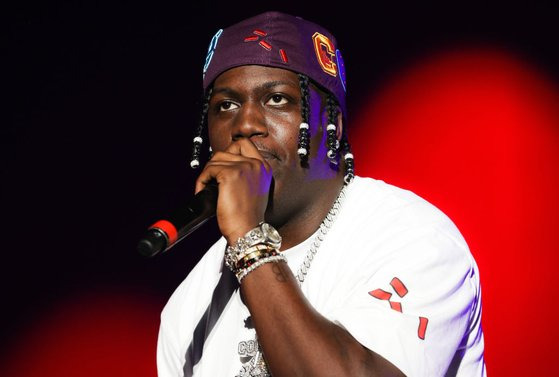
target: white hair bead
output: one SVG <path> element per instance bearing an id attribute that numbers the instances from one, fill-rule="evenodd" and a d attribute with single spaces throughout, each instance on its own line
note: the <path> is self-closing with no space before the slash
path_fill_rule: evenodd
<path id="1" fill-rule="evenodd" d="M 344 176 L 344 182 L 347 184 L 351 183 L 352 179 L 353 181 L 354 175 L 355 174 L 351 174 L 349 173 Z"/>
<path id="2" fill-rule="evenodd" d="M 203 139 L 201 137 L 197 136 L 193 139 L 194 143 L 202 144 L 203 143 Z"/>
<path id="3" fill-rule="evenodd" d="M 309 125 L 306 123 L 304 122 L 300 124 L 299 128 L 302 129 L 309 129 Z"/>
<path id="4" fill-rule="evenodd" d="M 299 148 L 297 152 L 299 156 L 303 156 L 307 155 L 307 149 L 305 148 Z"/>
<path id="5" fill-rule="evenodd" d="M 353 154 L 349 153 L 348 153 L 344 155 L 344 160 L 352 159 L 354 158 Z"/>
<path id="6" fill-rule="evenodd" d="M 328 124 L 327 129 L 327 131 L 331 131 L 335 130 L 334 131 L 336 130 L 336 126 L 333 124 Z"/>
<path id="7" fill-rule="evenodd" d="M 196 159 L 195 159 L 191 161 L 190 164 L 191 168 L 197 168 L 200 164 L 198 160 Z"/>

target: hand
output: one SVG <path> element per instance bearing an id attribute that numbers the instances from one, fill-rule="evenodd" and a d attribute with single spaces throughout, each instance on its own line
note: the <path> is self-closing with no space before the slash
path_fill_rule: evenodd
<path id="1" fill-rule="evenodd" d="M 211 160 L 207 163 L 196 182 L 196 193 L 203 189 L 214 178 L 217 182 L 219 191 L 216 215 L 221 234 L 227 239 L 229 245 L 233 244 L 241 237 L 264 220 L 272 177 L 272 170 L 270 165 L 261 155 L 250 139 L 243 138 L 232 143 L 225 151 L 215 152 Z"/>

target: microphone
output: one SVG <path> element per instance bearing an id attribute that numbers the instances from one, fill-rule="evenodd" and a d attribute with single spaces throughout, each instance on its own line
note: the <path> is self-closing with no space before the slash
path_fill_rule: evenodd
<path id="1" fill-rule="evenodd" d="M 199 227 L 216 214 L 218 188 L 216 183 L 212 182 L 194 196 L 190 201 L 173 212 L 165 219 L 159 220 L 149 227 L 145 235 L 139 242 L 137 248 L 138 252 L 144 256 L 148 257 L 152 257 L 161 252 L 168 250 Z"/>

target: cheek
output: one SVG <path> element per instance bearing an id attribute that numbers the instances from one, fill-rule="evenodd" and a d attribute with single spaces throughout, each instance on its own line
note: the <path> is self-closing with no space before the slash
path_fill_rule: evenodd
<path id="1" fill-rule="evenodd" d="M 230 140 L 230 136 L 228 132 L 222 127 L 217 126 L 213 125 L 212 126 L 208 125 L 208 129 L 209 143 L 213 151 L 224 150 L 228 145 Z"/>
<path id="2" fill-rule="evenodd" d="M 288 114 L 281 116 L 270 116 L 268 125 L 267 125 L 270 138 L 272 139 L 278 152 L 282 151 L 280 157 L 284 160 L 289 162 L 293 159 L 293 155 L 296 154 L 298 146 L 299 134 L 300 116 L 297 112 L 293 114 Z"/>

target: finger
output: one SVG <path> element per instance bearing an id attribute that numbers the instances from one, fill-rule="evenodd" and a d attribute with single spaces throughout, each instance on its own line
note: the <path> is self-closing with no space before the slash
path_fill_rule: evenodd
<path id="1" fill-rule="evenodd" d="M 224 152 L 216 152 L 210 161 L 218 160 L 239 161 L 258 161 L 259 168 L 263 168 L 267 173 L 271 173 L 271 167 L 268 161 L 262 155 L 253 142 L 248 139 L 239 139 L 231 144 Z"/>
<path id="2" fill-rule="evenodd" d="M 249 139 L 240 139 L 232 144 L 226 149 L 230 153 L 234 153 L 242 155 L 260 161 L 267 173 L 271 172 L 271 166 L 264 156 L 260 152 L 254 143 Z M 231 148 L 231 150 L 228 149 Z"/>
<path id="3" fill-rule="evenodd" d="M 211 166 L 217 164 L 221 162 L 228 163 L 248 163 L 255 169 L 262 169 L 262 165 L 266 171 L 270 173 L 270 168 L 267 161 L 256 158 L 231 153 L 227 152 L 216 152 L 214 156 L 211 160 L 207 162 L 206 166 Z"/>
<path id="4" fill-rule="evenodd" d="M 233 153 L 226 151 L 219 151 L 214 153 L 212 157 L 208 162 L 209 163 L 220 161 L 245 161 L 247 158 L 247 156 L 244 156 L 238 153 Z"/>
<path id="5" fill-rule="evenodd" d="M 249 165 L 260 164 L 259 160 L 249 159 L 241 156 L 237 156 L 241 158 L 239 161 L 208 161 L 204 169 L 198 177 L 196 181 L 195 188 L 195 194 L 204 189 L 211 181 L 215 181 L 219 184 L 221 181 L 227 174 L 222 174 L 222 172 L 227 171 L 231 171 L 232 173 L 232 168 L 236 170 L 240 167 L 240 164 L 247 164 Z"/>
<path id="6" fill-rule="evenodd" d="M 229 153 L 235 154 L 257 159 L 264 162 L 265 160 L 258 150 L 257 148 L 251 140 L 246 138 L 241 138 L 230 145 L 225 151 Z"/>
<path id="7" fill-rule="evenodd" d="M 198 177 L 195 184 L 195 194 L 196 194 L 205 188 L 207 184 L 214 180 L 217 173 L 215 166 L 221 165 L 223 168 L 226 164 L 222 162 L 218 163 L 214 162 L 211 166 L 209 161 L 206 165 L 203 170 Z"/>

